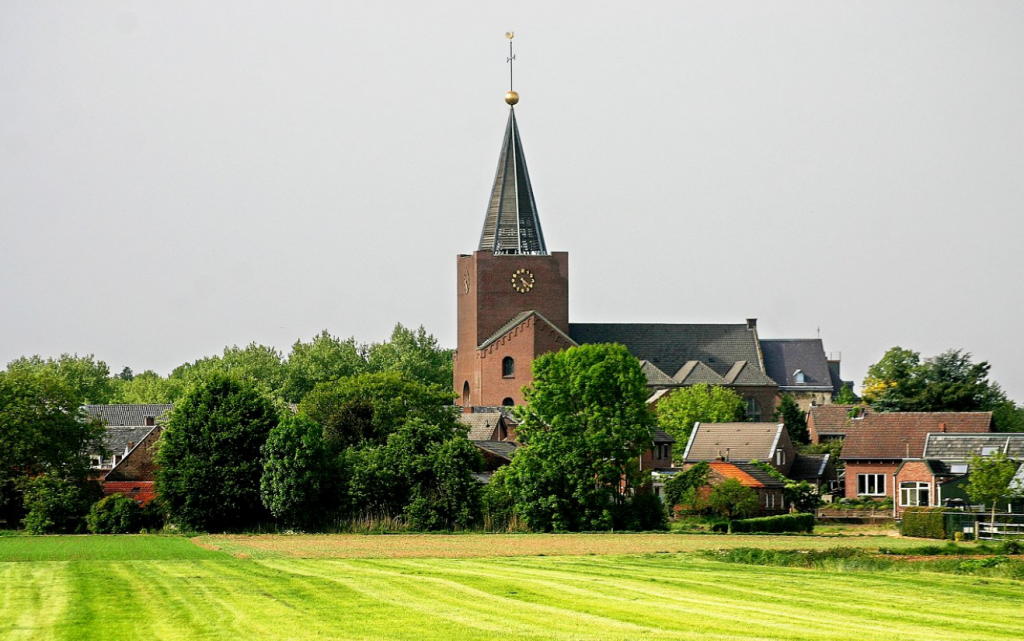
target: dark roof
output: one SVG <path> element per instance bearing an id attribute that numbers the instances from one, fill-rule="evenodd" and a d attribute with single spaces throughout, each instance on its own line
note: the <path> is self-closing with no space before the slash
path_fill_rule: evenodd
<path id="1" fill-rule="evenodd" d="M 813 422 L 815 432 L 819 434 L 840 435 L 846 434 L 853 420 L 849 415 L 850 411 L 858 405 L 838 404 L 831 404 L 827 405 L 813 406 L 808 410 L 808 419 Z M 869 411 L 865 408 L 864 412 Z"/>
<path id="2" fill-rule="evenodd" d="M 776 382 L 760 370 L 758 366 L 746 361 L 737 361 L 725 376 L 726 382 L 731 385 L 748 386 L 775 386 Z"/>
<path id="3" fill-rule="evenodd" d="M 499 411 L 487 412 L 474 412 L 472 413 L 463 413 L 458 415 L 458 420 L 469 427 L 468 439 L 472 441 L 486 441 L 492 438 L 496 428 L 504 415 Z"/>
<path id="4" fill-rule="evenodd" d="M 676 439 L 669 434 L 661 430 L 654 430 L 653 439 L 655 443 L 675 443 Z"/>
<path id="5" fill-rule="evenodd" d="M 927 434 L 933 432 L 962 433 L 975 433 L 990 432 L 992 412 L 893 412 L 889 413 L 869 413 L 864 418 L 855 420 L 857 427 L 848 431 L 844 442 L 842 456 L 843 460 L 862 459 L 890 459 L 921 458 Z"/>
<path id="6" fill-rule="evenodd" d="M 689 386 L 698 384 L 721 385 L 726 385 L 728 384 L 725 378 L 700 361 L 693 360 L 688 362 L 674 374 L 673 379 L 677 384 Z"/>
<path id="7" fill-rule="evenodd" d="M 477 448 L 501 458 L 511 461 L 517 447 L 515 443 L 510 442 L 486 440 L 472 442 Z"/>
<path id="8" fill-rule="evenodd" d="M 640 360 L 641 369 L 647 380 L 648 385 L 654 386 L 663 385 L 675 385 L 675 381 L 656 366 L 645 360 Z"/>
<path id="9" fill-rule="evenodd" d="M 772 476 L 756 465 L 742 462 L 731 462 L 715 461 L 708 464 L 712 469 L 727 479 L 732 478 L 737 479 L 743 486 L 758 488 L 780 489 L 785 487 L 785 483 Z"/>
<path id="10" fill-rule="evenodd" d="M 752 460 L 771 460 L 776 445 L 784 428 L 780 423 L 769 423 L 733 422 L 735 423 L 698 423 L 692 431 L 684 456 L 686 462 L 712 461 L 727 456 L 730 462 L 744 462 Z"/>
<path id="11" fill-rule="evenodd" d="M 136 446 L 151 432 L 157 427 L 155 426 L 145 426 L 113 427 L 107 426 L 104 438 L 105 447 L 113 454 L 117 454 L 122 455 Z"/>
<path id="12" fill-rule="evenodd" d="M 699 361 L 707 365 L 717 374 L 724 377 L 737 361 L 745 361 L 752 364 L 760 371 L 761 363 L 755 330 L 746 324 L 711 324 L 571 323 L 569 333 L 575 343 L 622 343 L 636 358 L 648 361 L 663 371 L 676 373 L 690 361 Z"/>
<path id="13" fill-rule="evenodd" d="M 829 461 L 830 455 L 826 454 L 798 454 L 795 459 L 789 473 L 789 478 L 796 480 L 816 480 L 822 478 Z"/>
<path id="14" fill-rule="evenodd" d="M 514 109 L 511 108 L 479 245 L 479 251 L 491 251 L 497 254 L 547 254 L 532 188 L 524 156 Z"/>
<path id="15" fill-rule="evenodd" d="M 955 434 L 945 433 L 931 433 L 927 435 L 923 454 L 923 458 L 936 459 L 947 461 L 966 461 L 972 457 L 982 455 L 983 448 L 994 447 L 1008 457 L 1017 460 L 1024 460 L 1024 433 Z"/>
<path id="16" fill-rule="evenodd" d="M 165 419 L 164 415 L 173 409 L 173 404 L 119 404 L 117 405 L 86 405 L 82 407 L 90 418 L 100 418 L 107 426 L 145 426 L 147 417 L 157 420 Z"/>
<path id="17" fill-rule="evenodd" d="M 792 387 L 800 389 L 821 388 L 834 389 L 828 361 L 825 355 L 821 339 L 763 339 L 761 343 L 766 373 L 782 387 Z M 796 371 L 803 372 L 806 381 L 801 384 L 796 381 Z"/>

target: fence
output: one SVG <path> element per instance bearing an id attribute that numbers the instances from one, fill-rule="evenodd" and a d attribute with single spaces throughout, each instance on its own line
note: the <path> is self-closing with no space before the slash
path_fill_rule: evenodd
<path id="1" fill-rule="evenodd" d="M 996 513 L 994 526 L 989 513 L 973 512 L 950 512 L 945 514 L 945 529 L 948 538 L 954 538 L 957 533 L 962 533 L 964 539 L 971 540 L 1001 540 L 1013 538 L 1024 538 L 1024 514 L 1018 514 Z"/>

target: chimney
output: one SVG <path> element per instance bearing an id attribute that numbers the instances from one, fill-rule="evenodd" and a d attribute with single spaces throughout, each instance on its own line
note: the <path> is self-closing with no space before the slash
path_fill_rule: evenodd
<path id="1" fill-rule="evenodd" d="M 747 320 L 746 318 L 747 329 L 751 330 L 756 329 L 757 322 L 757 318 L 748 318 Z"/>
<path id="2" fill-rule="evenodd" d="M 726 448 L 726 452 L 725 461 L 727 462 L 730 460 L 730 456 L 731 448 Z"/>
<path id="3" fill-rule="evenodd" d="M 940 423 L 940 432 L 945 433 L 946 431 L 946 423 L 942 422 L 944 423 Z"/>
<path id="4" fill-rule="evenodd" d="M 146 416 L 145 419 L 145 426 L 154 426 L 155 424 L 155 417 L 151 416 Z"/>

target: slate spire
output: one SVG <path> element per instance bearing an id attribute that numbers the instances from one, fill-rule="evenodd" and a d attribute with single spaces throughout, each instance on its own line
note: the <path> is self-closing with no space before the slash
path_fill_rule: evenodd
<path id="1" fill-rule="evenodd" d="M 479 251 L 491 251 L 496 254 L 517 254 L 548 255 L 546 249 L 523 151 L 513 105 L 519 100 L 515 94 L 515 102 L 507 95 L 506 100 L 510 105 L 510 113 L 479 246 Z"/>

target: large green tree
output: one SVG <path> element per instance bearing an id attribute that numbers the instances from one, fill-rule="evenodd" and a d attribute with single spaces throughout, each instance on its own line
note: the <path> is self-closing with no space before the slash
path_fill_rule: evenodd
<path id="1" fill-rule="evenodd" d="M 281 393 L 284 399 L 290 402 L 299 403 L 317 384 L 336 381 L 342 378 L 362 373 L 368 368 L 364 354 L 366 348 L 357 344 L 353 338 L 343 340 L 330 334 L 326 329 L 309 342 L 297 341 L 292 347 L 285 366 L 285 373 Z"/>
<path id="2" fill-rule="evenodd" d="M 82 404 L 108 404 L 114 389 L 109 368 L 105 361 L 97 360 L 92 354 L 81 356 L 65 353 L 56 359 L 50 358 L 44 359 L 37 355 L 29 357 L 22 357 L 10 362 L 7 367 L 8 372 L 47 372 L 59 379 L 75 394 Z"/>
<path id="3" fill-rule="evenodd" d="M 731 534 L 732 521 L 733 517 L 750 515 L 758 508 L 758 497 L 756 491 L 743 485 L 736 478 L 728 478 L 713 488 L 708 498 L 709 505 L 714 511 L 729 520 L 728 530 Z"/>
<path id="4" fill-rule="evenodd" d="M 301 529 L 312 529 L 338 518 L 344 484 L 344 477 L 338 458 L 324 439 L 322 426 L 302 414 L 295 416 L 286 416 L 270 433 L 262 449 L 264 464 L 261 482 L 261 495 L 264 506 L 286 526 Z"/>
<path id="5" fill-rule="evenodd" d="M 213 372 L 193 387 L 176 406 L 171 414 L 157 453 L 156 487 L 172 522 L 195 530 L 216 531 L 249 527 L 267 518 L 260 496 L 260 483 L 263 472 L 262 448 L 271 430 L 278 422 L 278 416 L 270 400 L 250 383 L 221 372 Z"/>
<path id="6" fill-rule="evenodd" d="M 997 510 L 997 504 L 1001 501 L 1019 497 L 1024 495 L 1024 489 L 1012 483 L 1015 474 L 1020 464 L 1006 457 L 1004 453 L 1000 452 L 993 455 L 972 457 L 969 468 L 970 472 L 965 490 L 972 501 L 985 505 L 989 505 L 991 509 L 991 526 L 994 532 Z"/>
<path id="7" fill-rule="evenodd" d="M 127 379 L 119 377 L 113 381 L 113 392 L 110 402 L 128 404 L 162 404 L 173 403 L 183 396 L 185 389 L 183 382 L 179 379 L 164 378 L 150 369 Z"/>
<path id="8" fill-rule="evenodd" d="M 86 477 L 89 469 L 88 453 L 105 453 L 104 441 L 105 429 L 101 423 L 87 419 L 81 409 L 81 398 L 77 390 L 51 368 L 17 368 L 0 374 L 0 518 L 12 523 L 20 519 L 25 479 L 41 474 L 60 480 L 79 481 Z"/>
<path id="9" fill-rule="evenodd" d="M 1011 429 L 1016 426 L 1016 407 L 1008 399 L 998 384 L 988 379 L 990 366 L 987 362 L 974 363 L 970 353 L 959 350 L 949 350 L 934 357 L 921 360 L 920 353 L 900 347 L 893 347 L 880 360 L 869 368 L 862 386 L 862 397 L 877 411 L 957 411 L 961 412 L 980 411 L 993 411 L 996 430 Z"/>
<path id="10" fill-rule="evenodd" d="M 702 384 L 678 389 L 669 394 L 658 403 L 656 411 L 658 426 L 674 437 L 680 446 L 678 451 L 682 452 L 696 422 L 730 422 L 743 420 L 745 406 L 742 398 L 733 391 L 725 387 Z"/>
<path id="11" fill-rule="evenodd" d="M 421 326 L 416 330 L 408 329 L 399 323 L 395 327 L 388 342 L 370 345 L 367 349 L 367 372 L 392 372 L 402 374 L 425 385 L 435 385 L 446 388 L 452 385 L 452 350 L 441 348 L 435 337 L 431 335 Z"/>
<path id="12" fill-rule="evenodd" d="M 628 497 L 644 480 L 638 473 L 638 460 L 641 454 L 652 446 L 654 420 L 645 403 L 648 392 L 645 378 L 636 359 L 621 345 L 591 344 L 541 356 L 533 362 L 533 386 L 525 390 L 526 404 L 519 409 L 520 424 L 517 431 L 521 444 L 506 474 L 506 486 L 513 491 L 517 514 L 534 530 L 594 530 L 614 528 L 621 516 Z"/>

